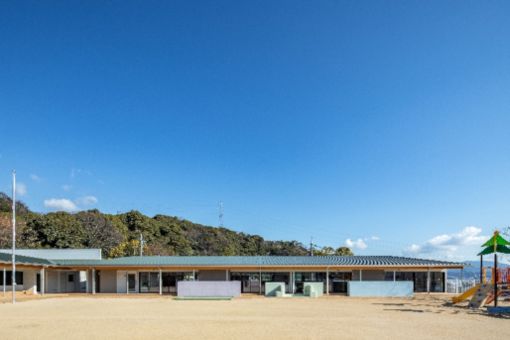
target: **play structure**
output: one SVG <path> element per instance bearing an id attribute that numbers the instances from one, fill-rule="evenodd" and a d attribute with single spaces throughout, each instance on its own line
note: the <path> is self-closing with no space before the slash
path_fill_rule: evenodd
<path id="1" fill-rule="evenodd" d="M 480 283 L 461 294 L 452 298 L 454 304 L 470 299 L 469 308 L 481 308 L 482 306 L 494 303 L 494 307 L 490 311 L 494 313 L 510 313 L 510 307 L 498 307 L 498 298 L 506 298 L 510 299 L 510 268 L 497 268 L 497 253 L 510 254 L 509 242 L 499 235 L 499 231 L 495 231 L 493 236 L 481 246 L 485 248 L 478 254 L 480 257 Z M 494 268 L 483 267 L 483 256 L 494 253 Z M 488 270 L 491 274 L 491 279 L 487 281 L 487 274 Z"/>

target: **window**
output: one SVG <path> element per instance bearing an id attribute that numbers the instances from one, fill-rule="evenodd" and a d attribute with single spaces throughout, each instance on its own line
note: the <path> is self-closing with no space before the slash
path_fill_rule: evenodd
<path id="1" fill-rule="evenodd" d="M 74 282 L 74 274 L 69 274 L 68 277 L 68 282 Z"/>
<path id="2" fill-rule="evenodd" d="M 23 272 L 17 271 L 16 274 L 16 284 L 19 285 L 23 285 Z M 6 285 L 8 286 L 12 285 L 12 271 L 6 271 Z M 0 285 L 3 285 L 4 280 L 3 275 L 3 271 L 0 271 Z"/>

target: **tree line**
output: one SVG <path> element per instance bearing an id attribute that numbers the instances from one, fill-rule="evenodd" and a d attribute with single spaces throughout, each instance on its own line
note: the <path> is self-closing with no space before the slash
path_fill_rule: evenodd
<path id="1" fill-rule="evenodd" d="M 224 228 L 206 226 L 172 216 L 160 215 L 149 217 L 135 210 L 118 214 L 105 214 L 96 209 L 74 213 L 61 212 L 41 213 L 32 212 L 23 202 L 17 202 L 17 236 L 16 243 L 19 248 L 101 248 L 104 258 L 140 255 L 140 235 L 143 235 L 144 242 L 143 249 L 144 255 L 222 255 L 226 256 L 241 255 L 276 255 L 287 256 L 310 255 L 310 250 L 298 241 L 280 241 L 266 240 L 260 236 L 237 232 Z M 11 248 L 11 198 L 4 193 L 0 193 L 0 248 Z M 354 255 L 348 247 L 324 247 L 313 250 L 313 255 Z"/>

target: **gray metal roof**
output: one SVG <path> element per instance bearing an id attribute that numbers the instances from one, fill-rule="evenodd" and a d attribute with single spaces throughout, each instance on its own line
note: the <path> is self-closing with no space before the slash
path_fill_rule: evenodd
<path id="1" fill-rule="evenodd" d="M 145 256 L 141 257 L 137 256 L 132 256 L 98 261 L 80 260 L 54 260 L 55 264 L 67 266 L 165 266 L 187 267 L 194 266 L 200 267 L 215 266 L 225 267 L 256 266 L 270 267 L 291 266 L 320 266 L 371 267 L 440 267 L 445 268 L 450 267 L 454 267 L 458 268 L 464 266 L 461 263 L 391 256 L 281 256 Z"/>
<path id="2" fill-rule="evenodd" d="M 64 249 L 16 249 L 16 254 L 31 257 L 48 259 L 49 260 L 59 259 L 74 260 L 102 260 L 101 249 L 96 249 L 92 248 L 88 249 L 82 249 L 66 248 Z M 0 249 L 0 253 L 11 253 L 11 249 Z"/>
<path id="3" fill-rule="evenodd" d="M 52 265 L 54 264 L 50 260 L 39 258 L 20 255 L 16 255 L 16 264 L 37 265 Z M 12 259 L 11 254 L 4 253 L 0 253 L 0 263 L 11 264 L 12 264 Z"/>

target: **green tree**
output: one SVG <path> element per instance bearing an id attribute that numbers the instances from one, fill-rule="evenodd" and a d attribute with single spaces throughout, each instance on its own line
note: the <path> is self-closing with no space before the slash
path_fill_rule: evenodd
<path id="1" fill-rule="evenodd" d="M 42 247 L 61 248 L 80 248 L 84 247 L 85 235 L 83 228 L 81 224 L 74 215 L 64 212 L 57 212 L 44 215 L 38 215 L 27 223 L 27 229 L 24 234 L 28 239 L 37 240 Z"/>
<path id="2" fill-rule="evenodd" d="M 350 248 L 342 246 L 342 247 L 337 248 L 335 251 L 335 255 L 344 256 L 353 256 L 354 254 Z"/>
<path id="3" fill-rule="evenodd" d="M 80 212 L 75 215 L 76 219 L 80 222 L 84 233 L 84 241 L 83 245 L 88 248 L 99 248 L 102 250 L 103 256 L 108 256 L 112 249 L 118 246 L 125 239 L 119 230 L 115 228 L 111 221 L 97 210 L 89 210 L 91 211 Z"/>

